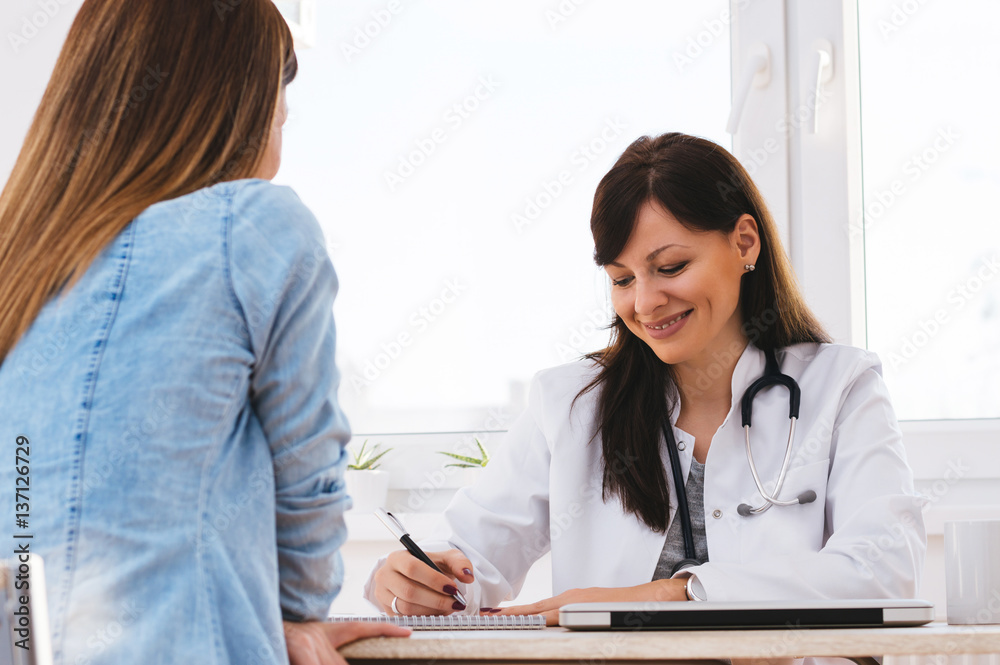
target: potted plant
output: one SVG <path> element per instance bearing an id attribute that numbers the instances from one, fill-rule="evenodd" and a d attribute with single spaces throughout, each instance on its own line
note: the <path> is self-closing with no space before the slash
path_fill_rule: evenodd
<path id="1" fill-rule="evenodd" d="M 380 450 L 381 444 L 377 443 L 369 449 L 367 438 L 358 452 L 353 454 L 353 462 L 348 464 L 345 480 L 348 495 L 353 498 L 353 510 L 360 512 L 370 512 L 380 507 L 385 508 L 388 494 L 389 474 L 386 470 L 378 470 L 380 461 L 392 448 Z"/>
<path id="2" fill-rule="evenodd" d="M 476 480 L 482 469 L 486 467 L 490 460 L 488 451 L 478 437 L 473 437 L 480 453 L 478 457 L 443 451 L 437 452 L 458 461 L 445 465 L 446 473 L 454 479 L 455 486 L 464 486 L 472 484 Z M 449 467 L 456 471 L 448 471 Z"/>

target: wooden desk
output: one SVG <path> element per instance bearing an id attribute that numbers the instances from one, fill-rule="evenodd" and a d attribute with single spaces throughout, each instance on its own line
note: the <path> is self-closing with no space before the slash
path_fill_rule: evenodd
<path id="1" fill-rule="evenodd" d="M 675 664 L 727 658 L 744 659 L 776 659 L 811 656 L 862 657 L 892 655 L 1000 654 L 1000 626 L 950 626 L 941 622 L 926 626 L 899 628 L 717 631 L 578 632 L 560 628 L 513 631 L 413 631 L 411 638 L 374 638 L 347 645 L 339 651 L 352 663 L 371 665 L 404 661 L 408 663 L 473 663 L 477 665 L 528 663 L 533 664 L 553 663 L 565 665 L 565 661 L 581 661 L 586 664 L 612 665 L 654 660 Z"/>

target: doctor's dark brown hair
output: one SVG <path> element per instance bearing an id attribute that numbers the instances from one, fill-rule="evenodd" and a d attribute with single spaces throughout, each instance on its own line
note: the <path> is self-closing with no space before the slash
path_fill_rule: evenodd
<path id="1" fill-rule="evenodd" d="M 0 365 L 46 303 L 60 289 L 68 291 L 107 244 L 141 212 L 156 202 L 172 199 L 220 182 L 251 177 L 262 162 L 282 87 L 296 77 L 297 65 L 290 30 L 272 0 L 86 0 L 77 14 L 13 170 L 0 198 Z"/>
<path id="2" fill-rule="evenodd" d="M 729 234 L 742 214 L 750 214 L 757 223 L 761 248 L 754 272 L 743 275 L 738 302 L 744 331 L 751 343 L 762 349 L 777 349 L 801 342 L 827 342 L 831 340 L 803 300 L 766 204 L 745 169 L 729 152 L 708 140 L 671 132 L 654 138 L 641 137 L 630 145 L 597 186 L 591 220 L 596 263 L 602 267 L 618 258 L 631 236 L 639 210 L 646 201 L 657 201 L 689 230 Z M 612 326 L 612 340 L 606 349 L 586 356 L 602 366 L 597 376 L 577 397 L 599 386 L 597 432 L 602 439 L 604 500 L 616 495 L 626 511 L 634 514 L 654 531 L 665 532 L 669 516 L 669 493 L 664 462 L 661 458 L 662 423 L 676 404 L 670 403 L 672 370 L 616 316 Z"/>

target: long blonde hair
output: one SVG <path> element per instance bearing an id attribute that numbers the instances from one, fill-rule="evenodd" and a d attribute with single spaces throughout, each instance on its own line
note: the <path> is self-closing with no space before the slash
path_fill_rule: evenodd
<path id="1" fill-rule="evenodd" d="M 0 365 L 52 296 L 76 283 L 105 246 L 140 213 L 154 203 L 175 198 L 219 182 L 252 177 L 263 158 L 281 87 L 294 78 L 297 66 L 290 29 L 271 0 L 169 0 L 86 0 L 76 17 L 10 177 L 0 197 Z"/>

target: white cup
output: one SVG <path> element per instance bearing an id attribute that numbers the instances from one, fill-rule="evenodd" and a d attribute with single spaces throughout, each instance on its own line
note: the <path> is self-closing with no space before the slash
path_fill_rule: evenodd
<path id="1" fill-rule="evenodd" d="M 975 520 L 971 521 L 950 521 L 945 523 L 945 549 L 947 604 L 947 619 L 949 624 L 1000 624 L 1000 520 Z"/>

